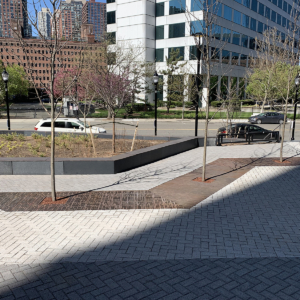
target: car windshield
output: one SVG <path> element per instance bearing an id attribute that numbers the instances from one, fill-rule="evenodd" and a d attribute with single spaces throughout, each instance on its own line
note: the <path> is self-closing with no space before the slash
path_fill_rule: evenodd
<path id="1" fill-rule="evenodd" d="M 79 120 L 77 120 L 77 124 L 78 123 L 84 127 L 89 128 L 89 127 L 86 123 L 86 126 L 84 126 L 84 122 L 83 122 Z"/>

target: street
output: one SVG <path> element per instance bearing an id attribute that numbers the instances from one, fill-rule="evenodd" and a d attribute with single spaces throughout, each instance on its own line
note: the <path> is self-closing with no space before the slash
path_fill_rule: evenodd
<path id="1" fill-rule="evenodd" d="M 195 120 L 158 120 L 158 121 L 158 131 L 157 129 L 158 136 L 171 137 L 180 137 L 195 136 Z M 138 120 L 138 135 L 147 136 L 154 136 L 154 119 L 126 120 L 117 119 L 116 129 L 118 135 L 133 135 Z M 33 130 L 39 119 L 11 119 L 11 130 Z M 105 128 L 108 133 L 112 134 L 112 125 L 111 120 L 103 119 L 86 119 L 90 124 Z M 215 136 L 218 128 L 223 126 L 226 124 L 226 120 L 212 120 L 209 124 L 209 136 Z M 291 137 L 291 123 L 286 123 L 285 140 L 289 141 Z M 271 130 L 279 130 L 279 124 L 261 124 L 261 127 Z M 198 136 L 204 136 L 204 121 L 199 119 L 198 128 Z M 296 123 L 295 136 L 295 140 L 300 140 L 300 121 Z M 7 119 L 0 119 L 0 130 L 7 130 Z M 247 120 L 242 121 L 246 122 Z"/>

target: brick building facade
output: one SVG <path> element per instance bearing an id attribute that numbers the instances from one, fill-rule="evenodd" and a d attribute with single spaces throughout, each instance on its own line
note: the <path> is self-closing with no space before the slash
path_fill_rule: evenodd
<path id="1" fill-rule="evenodd" d="M 100 41 L 106 31 L 106 3 L 99 2 L 95 2 L 95 0 L 90 0 L 85 3 L 82 9 L 82 23 L 85 24 L 93 24 L 93 30 L 95 37 L 96 40 Z"/>
<path id="2" fill-rule="evenodd" d="M 27 74 L 33 71 L 35 84 L 40 88 L 45 85 L 49 85 L 50 75 L 50 55 L 49 48 L 46 46 L 44 41 L 40 39 L 22 39 L 27 45 L 23 49 L 20 40 L 15 37 L 13 38 L 0 38 L 0 59 L 3 61 L 4 65 L 11 64 L 17 64 L 23 67 Z M 81 51 L 96 51 L 100 44 L 100 43 L 95 42 L 94 36 L 92 32 L 92 26 L 86 25 L 81 32 L 83 41 L 79 42 L 75 41 L 65 41 L 61 50 L 57 56 L 57 61 L 54 66 L 57 72 L 60 67 L 71 68 L 78 65 L 77 59 Z"/>

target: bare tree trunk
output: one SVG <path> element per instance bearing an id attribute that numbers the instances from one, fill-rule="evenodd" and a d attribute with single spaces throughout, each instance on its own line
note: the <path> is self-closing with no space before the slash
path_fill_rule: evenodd
<path id="1" fill-rule="evenodd" d="M 207 144 L 208 127 L 209 117 L 209 96 L 210 78 L 210 68 L 209 63 L 207 67 L 206 84 L 206 92 L 204 96 L 205 97 L 206 107 L 205 127 L 204 132 L 204 143 L 203 148 L 204 146 L 203 153 L 203 158 L 202 177 L 202 182 L 205 182 L 206 178 L 206 162 Z"/>
<path id="2" fill-rule="evenodd" d="M 202 176 L 202 181 L 203 183 L 206 179 L 206 162 L 207 144 L 208 127 L 209 113 L 209 104 L 207 100 L 206 103 L 206 113 L 204 135 L 204 140 L 203 159 Z"/>
<path id="3" fill-rule="evenodd" d="M 111 119 L 112 118 L 112 114 L 113 115 L 110 107 L 109 106 L 107 110 L 108 112 L 108 117 L 106 118 Z"/>
<path id="4" fill-rule="evenodd" d="M 56 196 L 55 177 L 55 125 L 54 106 L 54 99 L 52 94 L 51 97 L 51 156 L 50 160 L 51 178 L 51 193 L 52 201 L 56 201 Z"/>
<path id="5" fill-rule="evenodd" d="M 182 113 L 182 120 L 184 120 L 184 114 L 185 104 L 183 99 Z"/>
<path id="6" fill-rule="evenodd" d="M 286 119 L 288 106 L 288 101 L 287 99 L 285 109 L 284 120 L 282 130 L 281 144 L 280 147 L 280 162 L 283 162 L 283 147 L 285 132 Z"/>
<path id="7" fill-rule="evenodd" d="M 86 134 L 86 114 L 84 114 L 84 122 L 85 132 Z"/>
<path id="8" fill-rule="evenodd" d="M 112 141 L 112 152 L 114 155 L 115 151 L 115 116 L 116 115 L 112 114 L 113 126 Z"/>

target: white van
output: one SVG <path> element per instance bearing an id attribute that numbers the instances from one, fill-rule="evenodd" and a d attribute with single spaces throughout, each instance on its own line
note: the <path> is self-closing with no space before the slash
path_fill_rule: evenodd
<path id="1" fill-rule="evenodd" d="M 76 133 L 81 132 L 79 133 L 85 132 L 84 127 L 84 122 L 78 119 L 72 118 L 59 118 L 55 120 L 55 132 Z M 48 118 L 46 119 L 42 119 L 35 125 L 34 130 L 39 131 L 51 131 L 51 120 L 52 119 Z M 91 129 L 92 129 L 92 133 L 106 133 L 106 130 L 103 128 L 92 126 Z M 88 124 L 86 124 L 86 132 L 90 134 L 90 132 Z"/>

